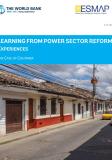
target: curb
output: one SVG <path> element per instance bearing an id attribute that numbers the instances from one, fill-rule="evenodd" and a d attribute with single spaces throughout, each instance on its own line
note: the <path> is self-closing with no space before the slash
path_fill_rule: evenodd
<path id="1" fill-rule="evenodd" d="M 51 127 L 51 126 L 42 130 L 39 131 L 39 129 L 37 132 L 29 134 L 31 133 L 28 133 L 28 135 L 25 135 L 21 137 L 15 138 L 8 140 L 5 141 L 5 140 L 2 142 L 0 142 L 0 145 L 6 144 L 12 142 L 19 140 L 20 140 L 33 136 L 46 132 L 60 128 L 72 125 L 76 123 L 76 124 L 86 121 L 90 120 L 93 118 L 89 118 L 87 119 L 76 121 L 72 121 L 72 123 L 64 124 L 62 124 L 58 126 Z"/>

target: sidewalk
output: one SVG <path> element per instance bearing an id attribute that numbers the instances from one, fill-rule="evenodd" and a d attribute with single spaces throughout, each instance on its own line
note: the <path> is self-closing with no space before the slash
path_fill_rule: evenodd
<path id="1" fill-rule="evenodd" d="M 102 114 L 97 114 L 96 116 L 95 114 L 95 119 L 102 119 Z"/>
<path id="2" fill-rule="evenodd" d="M 22 139 L 35 135 L 45 132 L 55 129 L 69 125 L 72 125 L 76 123 L 81 123 L 88 120 L 90 120 L 93 118 L 87 118 L 85 119 L 76 121 L 75 119 L 75 121 L 65 122 L 49 126 L 35 129 L 31 129 L 28 131 L 21 131 L 8 134 L 3 136 L 1 134 L 0 139 L 0 145 L 4 144 L 18 140 Z"/>

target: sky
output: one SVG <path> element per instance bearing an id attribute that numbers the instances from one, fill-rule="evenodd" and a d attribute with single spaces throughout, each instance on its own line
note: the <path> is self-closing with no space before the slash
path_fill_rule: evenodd
<path id="1" fill-rule="evenodd" d="M 82 64 L 64 65 L 61 65 L 61 64 L 59 65 L 43 65 L 43 67 L 47 67 L 46 68 L 50 73 L 60 77 L 69 82 L 70 84 L 76 86 L 74 87 L 79 87 L 88 89 L 92 90 L 92 84 L 90 82 L 92 77 L 93 65 L 85 64 L 84 65 Z M 106 65 L 100 64 L 102 65 L 98 64 L 96 66 L 96 77 L 98 80 L 98 82 L 96 86 L 96 90 L 97 94 L 103 97 L 108 97 L 108 98 L 112 97 L 112 64 L 104 64 Z"/>

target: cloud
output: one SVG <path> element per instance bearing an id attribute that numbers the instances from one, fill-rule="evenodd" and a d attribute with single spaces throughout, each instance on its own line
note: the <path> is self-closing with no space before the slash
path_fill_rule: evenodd
<path id="1" fill-rule="evenodd" d="M 93 65 L 89 64 L 81 64 L 63 65 L 59 64 L 61 65 L 47 65 L 47 70 L 52 74 L 60 77 L 66 80 L 68 83 L 77 87 L 80 87 L 90 89 L 92 90 L 92 84 L 90 82 L 92 77 Z M 103 65 L 98 64 L 97 66 L 96 64 L 96 76 L 98 80 L 98 83 L 96 88 L 97 94 L 101 95 L 102 96 L 110 97 L 111 94 L 112 96 L 112 64 L 101 64 Z"/>
<path id="2" fill-rule="evenodd" d="M 35 78 L 33 78 L 32 81 L 39 83 L 45 82 L 46 81 L 41 79 Z"/>

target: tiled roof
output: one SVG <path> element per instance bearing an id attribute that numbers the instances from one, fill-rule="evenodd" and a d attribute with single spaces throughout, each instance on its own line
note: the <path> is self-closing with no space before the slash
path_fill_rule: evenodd
<path id="1" fill-rule="evenodd" d="M 33 90 L 37 90 L 41 92 L 46 92 L 62 95 L 74 97 L 79 98 L 84 98 L 84 99 L 88 98 L 92 98 L 92 92 L 89 91 L 84 89 L 79 88 L 75 88 L 67 87 L 54 83 L 45 82 L 39 83 L 33 81 L 13 74 L 5 71 L 0 71 L 0 85 L 10 86 L 13 87 L 28 88 Z"/>

